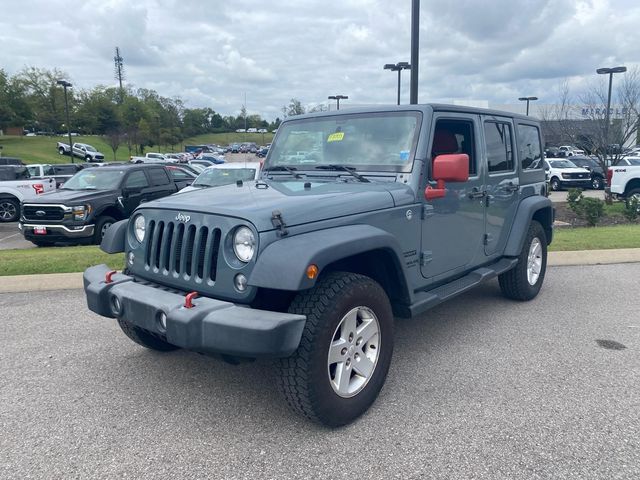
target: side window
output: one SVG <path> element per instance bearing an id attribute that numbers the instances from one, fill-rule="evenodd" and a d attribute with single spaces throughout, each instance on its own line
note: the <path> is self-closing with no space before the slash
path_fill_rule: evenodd
<path id="1" fill-rule="evenodd" d="M 510 124 L 499 122 L 485 122 L 484 126 L 488 167 L 489 173 L 512 171 L 514 167 L 513 150 L 513 145 Z"/>
<path id="2" fill-rule="evenodd" d="M 170 168 L 170 172 L 174 180 L 179 180 L 177 181 L 184 180 L 189 180 L 193 178 L 184 171 L 177 168 Z"/>
<path id="3" fill-rule="evenodd" d="M 142 170 L 131 172 L 125 182 L 125 188 L 143 188 L 149 186 L 146 176 Z"/>
<path id="4" fill-rule="evenodd" d="M 477 172 L 477 158 L 476 153 L 473 122 L 469 120 L 457 120 L 443 119 L 436 122 L 432 147 L 432 159 L 441 154 L 463 153 L 469 155 L 469 172 L 470 176 L 474 176 Z"/>
<path id="5" fill-rule="evenodd" d="M 164 168 L 153 168 L 148 170 L 149 175 L 153 186 L 157 186 L 166 185 L 172 183 L 167 173 Z"/>
<path id="6" fill-rule="evenodd" d="M 531 170 L 543 168 L 542 161 L 542 151 L 538 127 L 527 125 L 518 125 L 517 127 L 518 142 L 519 148 L 519 157 L 522 170 Z"/>

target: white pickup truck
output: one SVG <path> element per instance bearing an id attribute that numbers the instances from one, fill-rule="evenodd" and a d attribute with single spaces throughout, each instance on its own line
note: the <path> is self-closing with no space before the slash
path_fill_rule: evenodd
<path id="1" fill-rule="evenodd" d="M 168 163 L 174 160 L 168 158 L 165 154 L 150 152 L 142 157 L 138 156 L 131 156 L 129 160 L 133 163 Z"/>
<path id="2" fill-rule="evenodd" d="M 607 174 L 607 191 L 611 193 L 616 198 L 628 200 L 634 197 L 640 202 L 640 157 L 624 157 L 624 163 L 609 167 Z"/>
<path id="3" fill-rule="evenodd" d="M 20 206 L 23 201 L 33 199 L 46 192 L 54 191 L 56 188 L 56 181 L 52 178 L 36 179 L 31 179 L 27 168 L 23 166 L 0 166 L 0 222 L 8 222 L 17 221 L 20 216 Z"/>
<path id="4" fill-rule="evenodd" d="M 73 143 L 73 156 L 81 158 L 88 162 L 103 162 L 105 158 L 104 154 L 100 152 L 92 146 L 84 143 Z M 60 155 L 70 155 L 70 149 L 69 145 L 63 142 L 57 142 L 57 150 Z"/>

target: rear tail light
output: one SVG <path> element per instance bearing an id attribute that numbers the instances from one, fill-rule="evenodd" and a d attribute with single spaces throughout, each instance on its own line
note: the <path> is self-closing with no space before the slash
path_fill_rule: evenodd
<path id="1" fill-rule="evenodd" d="M 613 174 L 613 171 L 610 167 L 607 171 L 607 185 L 610 187 Z"/>

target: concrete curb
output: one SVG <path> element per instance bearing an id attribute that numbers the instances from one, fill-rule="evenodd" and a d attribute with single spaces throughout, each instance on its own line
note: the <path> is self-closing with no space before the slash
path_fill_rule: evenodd
<path id="1" fill-rule="evenodd" d="M 0 293 L 10 293 L 44 291 L 78 289 L 83 288 L 82 273 L 66 273 L 35 275 L 9 276 L 0 276 Z M 552 252 L 548 253 L 548 266 L 564 266 L 597 265 L 640 262 L 640 248 L 633 248 L 629 249 L 593 250 Z"/>

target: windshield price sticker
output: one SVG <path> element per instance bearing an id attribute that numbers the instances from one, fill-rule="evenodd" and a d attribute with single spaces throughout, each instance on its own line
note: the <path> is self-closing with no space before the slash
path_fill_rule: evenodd
<path id="1" fill-rule="evenodd" d="M 329 143 L 331 142 L 342 141 L 344 137 L 344 132 L 336 132 L 334 133 L 329 135 L 327 141 Z"/>

